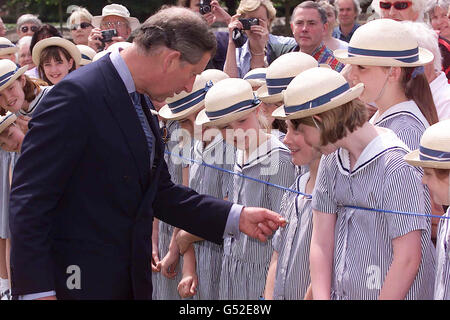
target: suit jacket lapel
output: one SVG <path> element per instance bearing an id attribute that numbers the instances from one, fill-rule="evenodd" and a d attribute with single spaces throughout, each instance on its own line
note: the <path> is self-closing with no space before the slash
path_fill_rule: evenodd
<path id="1" fill-rule="evenodd" d="M 140 174 L 140 180 L 143 191 L 147 187 L 149 178 L 150 166 L 150 157 L 144 132 L 141 128 L 141 124 L 138 117 L 129 95 L 123 82 L 116 70 L 109 59 L 101 59 L 101 64 L 100 68 L 104 75 L 107 91 L 104 97 L 106 104 L 116 120 L 122 132 L 126 139 L 127 144 L 133 156 L 135 165 L 136 165 Z"/>

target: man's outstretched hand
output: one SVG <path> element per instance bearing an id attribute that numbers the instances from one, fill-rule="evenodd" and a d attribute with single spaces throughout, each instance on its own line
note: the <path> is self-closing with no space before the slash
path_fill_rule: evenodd
<path id="1" fill-rule="evenodd" d="M 250 207 L 244 207 L 241 213 L 239 223 L 239 230 L 244 233 L 251 237 L 255 238 L 263 242 L 267 241 L 267 238 L 271 236 L 279 227 L 285 227 L 287 221 L 283 217 L 276 213 L 270 210 L 264 208 Z"/>

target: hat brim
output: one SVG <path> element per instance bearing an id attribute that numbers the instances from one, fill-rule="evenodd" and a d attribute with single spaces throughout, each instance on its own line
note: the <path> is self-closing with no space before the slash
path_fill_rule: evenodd
<path id="1" fill-rule="evenodd" d="M 22 66 L 24 67 L 19 68 L 15 74 L 11 76 L 11 78 L 6 82 L 2 85 L 0 87 L 0 92 L 6 88 L 14 81 L 22 75 L 28 70 L 28 67 L 26 66 Z"/>
<path id="2" fill-rule="evenodd" d="M 0 49 L 0 56 L 6 55 L 18 52 L 19 48 L 17 47 L 7 47 L 9 48 L 4 48 Z"/>
<path id="3" fill-rule="evenodd" d="M 268 89 L 266 85 L 264 85 L 258 89 L 257 92 L 257 96 L 262 102 L 267 103 L 274 103 L 283 101 L 283 93 L 281 92 L 277 94 L 273 95 L 271 95 L 268 93 Z"/>
<path id="4" fill-rule="evenodd" d="M 170 108 L 167 104 L 162 107 L 158 112 L 159 115 L 163 118 L 167 120 L 181 120 L 198 111 L 204 107 L 204 100 L 201 101 L 201 102 L 191 107 L 176 114 L 172 112 Z"/>
<path id="5" fill-rule="evenodd" d="M 75 65 L 78 67 L 80 64 L 81 58 L 81 54 L 80 50 L 76 46 L 76 45 L 69 41 L 63 38 L 57 37 L 53 37 L 38 41 L 34 47 L 32 53 L 32 59 L 35 65 L 39 67 L 40 61 L 40 57 L 43 50 L 48 47 L 53 46 L 57 46 L 66 49 L 74 61 Z"/>
<path id="6" fill-rule="evenodd" d="M 17 119 L 17 116 L 15 114 L 11 113 L 10 115 L 6 117 L 6 118 L 0 125 L 0 133 L 1 133 Z"/>
<path id="7" fill-rule="evenodd" d="M 237 120 L 245 116 L 255 110 L 259 105 L 259 104 L 251 108 L 243 111 L 228 114 L 218 119 L 214 120 L 210 120 L 206 114 L 206 110 L 204 109 L 199 112 L 195 121 L 195 124 L 201 126 L 199 125 L 210 126 L 218 126 L 229 123 L 233 121 Z"/>
<path id="8" fill-rule="evenodd" d="M 140 23 L 138 19 L 134 17 L 126 17 L 121 15 L 111 14 L 110 14 L 106 16 L 117 16 L 123 18 L 125 18 L 129 23 L 130 27 L 132 31 L 136 30 L 140 25 Z M 91 22 L 92 25 L 96 28 L 100 28 L 101 22 L 105 16 L 94 16 Z"/>
<path id="9" fill-rule="evenodd" d="M 361 82 L 333 99 L 327 103 L 314 108 L 302 110 L 288 115 L 285 114 L 284 106 L 279 107 L 273 111 L 272 115 L 274 118 L 283 120 L 290 119 L 298 119 L 307 117 L 322 113 L 340 106 L 357 98 L 361 95 L 364 89 L 364 86 Z"/>
<path id="10" fill-rule="evenodd" d="M 345 64 L 360 65 L 374 66 L 411 67 L 422 66 L 427 64 L 433 61 L 434 57 L 432 53 L 428 50 L 424 48 L 419 47 L 419 57 L 418 61 L 411 63 L 403 62 L 392 58 L 382 57 L 356 56 L 348 56 L 348 49 L 338 49 L 332 52 L 337 60 Z"/>
<path id="11" fill-rule="evenodd" d="M 439 169 L 450 169 L 450 162 L 428 161 L 420 160 L 420 156 L 419 151 L 418 149 L 409 153 L 404 156 L 404 160 L 409 164 L 413 166 L 420 167 Z"/>

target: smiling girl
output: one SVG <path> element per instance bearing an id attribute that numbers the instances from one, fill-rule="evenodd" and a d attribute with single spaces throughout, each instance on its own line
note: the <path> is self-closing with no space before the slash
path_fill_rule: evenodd
<path id="1" fill-rule="evenodd" d="M 33 48 L 32 55 L 34 64 L 38 67 L 40 77 L 49 84 L 54 85 L 61 81 L 66 75 L 74 70 L 78 67 L 81 60 L 81 54 L 77 46 L 68 40 L 58 37 L 51 37 L 39 41 Z"/>
<path id="2" fill-rule="evenodd" d="M 234 145 L 237 149 L 234 167 L 233 188 L 229 193 L 229 201 L 247 206 L 259 206 L 272 210 L 279 211 L 280 203 L 285 190 L 272 185 L 288 187 L 295 181 L 295 168 L 290 159 L 290 152 L 279 139 L 271 134 L 267 134 L 258 118 L 258 107 L 260 102 L 254 95 L 251 85 L 244 79 L 231 78 L 220 81 L 209 90 L 205 98 L 205 109 L 199 112 L 195 124 L 220 128 L 227 143 Z M 266 276 L 272 252 L 271 241 L 264 243 L 256 241 L 244 235 L 237 238 L 228 238 L 224 240 L 224 252 L 220 280 L 219 299 L 258 299 L 263 293 Z M 258 179 L 262 181 L 255 181 L 250 178 Z"/>

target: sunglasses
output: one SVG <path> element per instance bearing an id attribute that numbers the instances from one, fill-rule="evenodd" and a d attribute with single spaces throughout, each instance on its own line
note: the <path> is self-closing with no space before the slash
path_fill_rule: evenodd
<path id="1" fill-rule="evenodd" d="M 21 26 L 21 31 L 24 33 L 28 32 L 29 29 L 31 29 L 32 32 L 36 32 L 38 29 L 38 27 L 36 26 L 32 26 L 29 28 L 28 26 L 23 26 L 22 28 Z"/>
<path id="2" fill-rule="evenodd" d="M 76 30 L 79 26 L 81 29 L 85 29 L 93 26 L 89 23 L 87 22 L 83 22 L 79 24 L 72 24 L 70 28 L 72 30 Z"/>
<path id="3" fill-rule="evenodd" d="M 409 8 L 412 4 L 412 2 L 410 1 L 398 1 L 393 3 L 389 2 L 384 2 L 380 1 L 379 5 L 381 9 L 384 9 L 389 10 L 392 6 L 393 5 L 396 10 L 403 10 Z"/>

